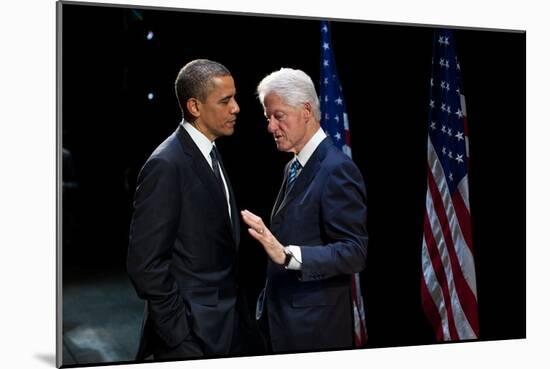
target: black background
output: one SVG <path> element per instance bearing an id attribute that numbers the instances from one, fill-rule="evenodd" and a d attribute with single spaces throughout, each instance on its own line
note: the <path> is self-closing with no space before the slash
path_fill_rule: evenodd
<path id="1" fill-rule="evenodd" d="M 267 220 L 282 178 L 282 169 L 289 156 L 276 151 L 254 89 L 263 76 L 284 66 L 302 69 L 317 82 L 319 77 L 320 32 L 319 19 L 206 13 L 64 4 L 62 15 L 62 146 L 72 153 L 72 161 L 63 164 L 64 181 L 73 180 L 79 187 L 63 192 L 63 257 L 64 279 L 75 279 L 90 271 L 106 274 L 124 270 L 133 195 L 138 171 L 154 148 L 176 128 L 181 118 L 174 92 L 174 80 L 180 68 L 194 58 L 207 58 L 221 62 L 231 70 L 236 84 L 241 111 L 234 136 L 218 141 L 240 209 L 250 209 Z M 349 114 L 353 156 L 367 183 L 369 240 L 367 268 L 361 275 L 367 312 L 369 348 L 434 343 L 434 338 L 420 305 L 420 256 L 426 185 L 426 143 L 433 28 L 428 27 L 332 21 L 333 46 Z M 481 340 L 525 338 L 525 33 L 459 29 L 455 32 L 467 104 L 471 156 L 470 195 L 477 278 Z M 265 256 L 259 245 L 242 232 L 241 265 L 252 302 L 264 283 Z M 152 41 L 145 38 L 149 31 L 155 32 Z"/>

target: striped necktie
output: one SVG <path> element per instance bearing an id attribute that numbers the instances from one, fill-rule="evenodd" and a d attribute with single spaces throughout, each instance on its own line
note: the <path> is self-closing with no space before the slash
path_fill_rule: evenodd
<path id="1" fill-rule="evenodd" d="M 289 169 L 289 173 L 287 181 L 287 187 L 286 192 L 288 193 L 292 187 L 292 186 L 296 179 L 299 171 L 302 167 L 300 163 L 296 158 L 291 165 Z"/>

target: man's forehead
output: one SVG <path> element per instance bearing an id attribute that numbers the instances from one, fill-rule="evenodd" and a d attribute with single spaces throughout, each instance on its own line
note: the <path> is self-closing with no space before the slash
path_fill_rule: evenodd
<path id="1" fill-rule="evenodd" d="M 280 98 L 275 100 L 266 98 L 264 101 L 264 111 L 268 111 L 272 113 L 279 112 L 277 111 L 286 112 L 296 109 L 294 107 L 288 104 Z"/>
<path id="2" fill-rule="evenodd" d="M 228 76 L 219 76 L 211 78 L 210 80 L 208 92 L 209 95 L 213 93 L 218 94 L 234 94 L 235 88 L 233 80 L 231 76 L 227 75 Z"/>
<path id="3" fill-rule="evenodd" d="M 224 76 L 215 76 L 210 79 L 210 85 L 215 87 L 227 85 L 234 85 L 233 79 L 231 75 L 226 75 Z"/>

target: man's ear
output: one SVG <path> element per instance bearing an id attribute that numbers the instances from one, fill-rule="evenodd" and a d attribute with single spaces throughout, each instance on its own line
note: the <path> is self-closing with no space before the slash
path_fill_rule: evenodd
<path id="1" fill-rule="evenodd" d="M 200 102 L 198 99 L 194 98 L 189 98 L 186 103 L 186 106 L 188 111 L 193 117 L 198 118 L 200 115 Z"/>
<path id="2" fill-rule="evenodd" d="M 313 117 L 313 110 L 312 106 L 310 102 L 305 102 L 303 112 L 305 120 L 308 121 Z"/>

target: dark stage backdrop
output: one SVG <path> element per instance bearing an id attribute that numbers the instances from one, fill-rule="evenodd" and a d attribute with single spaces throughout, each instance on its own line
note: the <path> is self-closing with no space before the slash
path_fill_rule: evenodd
<path id="1" fill-rule="evenodd" d="M 234 74 L 241 109 L 235 135 L 218 141 L 240 208 L 249 209 L 267 219 L 282 178 L 282 169 L 289 156 L 276 151 L 254 89 L 263 76 L 284 66 L 302 69 L 318 83 L 320 64 L 320 27 L 318 19 L 204 13 L 64 4 L 63 8 L 62 47 L 62 145 L 64 149 L 63 242 L 64 283 L 87 271 L 102 273 L 124 270 L 130 218 L 137 174 L 151 151 L 178 126 L 180 114 L 173 88 L 178 69 L 193 58 L 209 58 L 225 64 Z M 349 114 L 353 157 L 367 183 L 369 244 L 367 268 L 361 275 L 367 312 L 369 347 L 425 344 L 435 342 L 420 303 L 420 258 L 426 185 L 426 143 L 433 28 L 428 27 L 332 21 L 333 46 Z M 525 41 L 525 33 L 459 29 L 456 34 L 468 111 L 471 163 L 471 208 L 478 283 L 481 340 L 525 338 L 525 197 Z M 243 232 L 240 261 L 252 304 L 263 284 L 266 260 L 263 250 Z"/>

